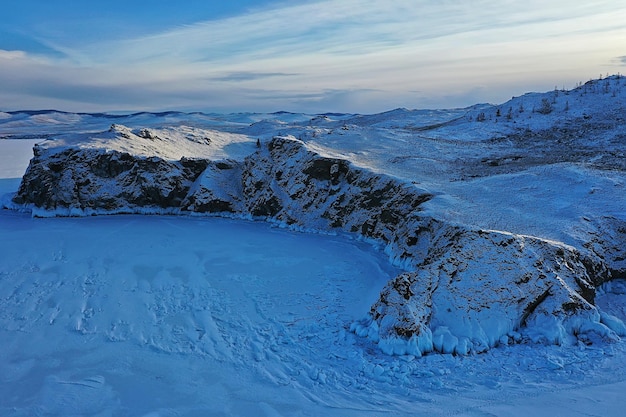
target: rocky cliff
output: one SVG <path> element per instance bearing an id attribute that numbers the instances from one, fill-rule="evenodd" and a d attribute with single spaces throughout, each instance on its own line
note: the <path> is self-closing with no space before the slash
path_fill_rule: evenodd
<path id="1" fill-rule="evenodd" d="M 601 258 L 602 242 L 591 242 L 585 253 L 569 246 L 532 237 L 478 229 L 444 222 L 422 212 L 421 206 L 434 197 L 433 193 L 407 181 L 359 167 L 344 159 L 321 154 L 293 137 L 275 137 L 242 159 L 183 158 L 175 160 L 108 149 L 104 146 L 86 147 L 45 145 L 38 147 L 14 199 L 15 203 L 32 209 L 35 216 L 119 213 L 228 213 L 278 221 L 299 229 L 322 231 L 340 230 L 380 242 L 393 260 L 407 271 L 389 282 L 365 319 L 352 325 L 353 331 L 374 341 L 387 353 L 420 355 L 432 351 L 466 354 L 521 340 L 561 344 L 576 340 L 587 342 L 600 338 L 610 339 L 626 334 L 626 327 L 618 320 L 601 312 L 594 304 L 596 287 L 613 278 L 624 275 L 623 265 L 610 261 L 621 257 L 621 252 L 609 259 Z M 146 135 L 144 131 L 134 134 L 118 127 L 116 139 L 122 131 L 130 142 Z"/>

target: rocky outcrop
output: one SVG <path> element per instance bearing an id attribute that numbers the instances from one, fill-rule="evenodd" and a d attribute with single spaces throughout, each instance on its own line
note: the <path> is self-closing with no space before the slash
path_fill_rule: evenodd
<path id="1" fill-rule="evenodd" d="M 356 166 L 345 160 L 320 154 L 293 137 L 277 137 L 241 161 L 185 158 L 175 161 L 95 148 L 37 148 L 14 201 L 32 207 L 36 215 L 79 215 L 103 213 L 168 212 L 230 213 L 271 219 L 302 229 L 323 231 L 342 230 L 381 242 L 392 259 L 408 271 L 389 282 L 365 319 L 351 326 L 354 332 L 372 339 L 387 353 L 419 355 L 433 351 L 463 354 L 481 351 L 522 338 L 560 344 L 574 338 L 585 341 L 597 336 L 610 339 L 626 332 L 621 322 L 600 312 L 594 305 L 595 288 L 615 274 L 593 250 L 584 255 L 572 247 L 531 237 L 475 229 L 446 223 L 422 214 L 420 205 L 434 197 L 432 193 L 408 182 Z"/>
<path id="2" fill-rule="evenodd" d="M 207 167 L 191 186 L 186 197 L 182 202 L 180 207 L 182 210 L 201 213 L 218 213 L 222 212 L 235 213 L 242 213 L 244 208 L 243 202 L 244 198 L 241 185 L 242 169 L 242 163 L 231 160 L 224 160 L 222 161 L 209 161 Z"/>
<path id="3" fill-rule="evenodd" d="M 426 256 L 414 271 L 402 274 L 387 284 L 377 302 L 372 306 L 369 319 L 353 325 L 353 331 L 377 339 L 382 349 L 389 353 L 420 355 L 432 351 L 462 354 L 483 351 L 498 345 L 514 342 L 523 336 L 535 341 L 560 344 L 566 343 L 571 334 L 588 341 L 589 333 L 610 339 L 625 330 L 621 327 L 609 328 L 602 323 L 612 326 L 610 319 L 605 320 L 594 306 L 596 284 L 609 277 L 607 270 L 597 271 L 588 269 L 582 256 L 574 249 L 530 237 L 491 231 L 481 231 L 443 227 L 435 234 Z"/>
<path id="4" fill-rule="evenodd" d="M 78 214 L 139 212 L 141 208 L 168 209 L 179 208 L 195 180 L 214 162 L 184 158 L 179 161 L 169 161 L 156 157 L 136 157 L 127 153 L 106 151 L 101 149 L 83 149 L 67 148 L 57 152 L 51 152 L 35 146 L 34 156 L 13 201 L 19 204 L 31 204 L 40 212 L 47 211 L 58 214 Z"/>
<path id="5" fill-rule="evenodd" d="M 344 160 L 323 156 L 310 150 L 301 142 L 292 138 L 275 138 L 268 147 L 245 160 L 242 179 L 243 193 L 246 197 L 246 211 L 257 216 L 269 216 L 291 225 L 320 230 L 337 228 L 392 244 L 398 239 L 397 233 L 408 218 L 419 213 L 420 205 L 433 197 L 431 193 L 415 186 L 386 175 L 374 173 L 366 169 L 356 167 Z"/>

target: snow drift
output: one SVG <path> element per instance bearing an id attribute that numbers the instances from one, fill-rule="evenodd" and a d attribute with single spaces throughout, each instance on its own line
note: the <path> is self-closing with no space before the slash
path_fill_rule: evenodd
<path id="1" fill-rule="evenodd" d="M 599 311 L 595 304 L 595 293 L 598 286 L 623 272 L 613 269 L 591 248 L 584 253 L 568 245 L 534 237 L 477 228 L 444 221 L 424 212 L 422 206 L 436 194 L 409 181 L 358 166 L 345 159 L 326 154 L 292 136 L 276 136 L 257 147 L 252 143 L 239 142 L 245 149 L 234 160 L 206 151 L 212 145 L 210 136 L 200 144 L 197 135 L 175 136 L 172 130 L 155 132 L 114 125 L 107 134 L 82 136 L 71 141 L 49 141 L 35 147 L 34 156 L 13 200 L 18 206 L 30 208 L 35 216 L 75 216 L 117 213 L 214 213 L 261 218 L 280 222 L 300 230 L 347 232 L 382 243 L 393 262 L 407 271 L 388 283 L 364 320 L 352 325 L 352 332 L 371 338 L 385 353 L 421 355 L 432 351 L 462 354 L 484 351 L 492 347 L 522 340 L 559 344 L 575 340 L 614 339 L 626 333 L 622 322 Z M 176 153 L 164 153 L 160 150 L 166 142 L 170 149 L 189 149 L 188 155 L 179 158 Z"/>

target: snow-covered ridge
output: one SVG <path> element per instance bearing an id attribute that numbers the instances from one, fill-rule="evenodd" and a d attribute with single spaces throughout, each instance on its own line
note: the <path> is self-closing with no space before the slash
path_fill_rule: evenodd
<path id="1" fill-rule="evenodd" d="M 54 138 L 54 142 L 47 144 L 49 149 L 63 150 L 69 147 L 80 149 L 94 149 L 124 153 L 140 157 L 158 157 L 165 160 L 178 160 L 186 156 L 192 155 L 196 158 L 211 159 L 223 158 L 227 155 L 224 150 L 227 145 L 230 149 L 228 155 L 244 156 L 250 153 L 252 141 L 247 135 L 228 133 L 210 129 L 201 129 L 183 125 L 172 127 L 131 129 L 125 126 L 113 123 L 107 131 L 94 133 L 80 133 L 60 135 Z"/>
<path id="2" fill-rule="evenodd" d="M 561 344 L 577 338 L 586 341 L 600 337 L 612 340 L 626 333 L 623 323 L 597 309 L 594 304 L 596 286 L 611 279 L 615 270 L 591 248 L 584 253 L 570 246 L 533 237 L 488 230 L 446 222 L 424 212 L 423 208 L 436 194 L 409 181 L 358 166 L 345 159 L 320 155 L 314 147 L 291 136 L 277 136 L 264 143 L 241 140 L 242 151 L 233 158 L 219 158 L 231 154 L 219 153 L 231 143 L 212 144 L 211 137 L 192 135 L 184 129 L 171 136 L 165 130 L 129 129 L 115 124 L 105 134 L 46 142 L 38 147 L 13 202 L 32 209 L 34 215 L 86 215 L 110 213 L 225 213 L 275 220 L 301 229 L 323 231 L 340 230 L 383 242 L 390 257 L 408 271 L 388 283 L 364 321 L 353 324 L 352 330 L 375 341 L 386 353 L 419 355 L 433 351 L 465 354 L 524 339 Z M 185 149 L 183 157 L 154 145 L 155 141 L 175 149 Z"/>

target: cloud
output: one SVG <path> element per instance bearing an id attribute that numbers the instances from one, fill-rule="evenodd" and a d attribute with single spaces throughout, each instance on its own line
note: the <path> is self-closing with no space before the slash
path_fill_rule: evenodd
<path id="1" fill-rule="evenodd" d="M 45 57 L 21 52 L 0 52 L 0 100 L 10 93 L 13 100 L 22 93 L 24 102 L 37 96 L 77 104 L 69 110 L 83 110 L 83 106 L 143 109 L 175 109 L 271 111 L 275 110 L 369 112 L 398 107 L 452 107 L 474 104 L 468 100 L 499 102 L 529 90 L 551 89 L 555 83 L 572 85 L 599 72 L 597 68 L 620 53 L 617 39 L 626 39 L 626 6 L 617 7 L 609 0 L 579 4 L 558 0 L 546 4 L 537 0 L 523 3 L 482 0 L 471 2 L 437 2 L 422 0 L 399 0 L 392 2 L 365 0 L 324 0 L 259 9 L 237 16 L 159 30 L 147 36 L 107 39 L 95 42 L 41 40 L 58 54 Z M 615 64 L 624 65 L 624 56 Z"/>
<path id="2" fill-rule="evenodd" d="M 8 50 L 4 50 L 0 49 L 0 61 L 2 61 L 17 60 L 26 58 L 26 54 L 24 51 Z"/>
<path id="3" fill-rule="evenodd" d="M 267 73 L 255 72 L 244 71 L 240 72 L 235 72 L 223 75 L 210 78 L 211 80 L 218 81 L 232 81 L 236 82 L 241 81 L 248 81 L 274 77 L 284 77 L 298 75 L 298 74 L 291 73 L 271 72 Z"/>

